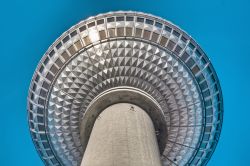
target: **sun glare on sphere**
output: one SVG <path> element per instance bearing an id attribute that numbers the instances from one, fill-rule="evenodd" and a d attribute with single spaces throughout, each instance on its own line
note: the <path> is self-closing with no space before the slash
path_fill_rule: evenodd
<path id="1" fill-rule="evenodd" d="M 95 42 L 99 40 L 100 38 L 98 32 L 95 30 L 90 30 L 89 33 L 89 37 L 92 42 Z"/>

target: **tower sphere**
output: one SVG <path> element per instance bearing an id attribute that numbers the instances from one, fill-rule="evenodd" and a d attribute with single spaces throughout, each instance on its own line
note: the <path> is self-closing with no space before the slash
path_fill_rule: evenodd
<path id="1" fill-rule="evenodd" d="M 162 165 L 205 165 L 215 150 L 221 131 L 223 116 L 223 100 L 218 78 L 209 59 L 197 43 L 185 32 L 175 25 L 161 18 L 148 14 L 129 11 L 119 11 L 99 15 L 86 19 L 73 26 L 59 37 L 49 48 L 40 61 L 35 71 L 30 85 L 28 97 L 28 118 L 31 136 L 38 153 L 46 165 L 76 166 L 80 165 L 95 121 L 102 110 L 116 103 L 130 103 L 136 105 L 146 111 L 154 125 L 161 158 Z"/>

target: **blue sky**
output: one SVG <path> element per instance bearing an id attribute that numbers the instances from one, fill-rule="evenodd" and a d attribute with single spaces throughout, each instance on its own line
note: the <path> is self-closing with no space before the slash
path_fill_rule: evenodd
<path id="1" fill-rule="evenodd" d="M 96 14 L 110 11 L 125 10 L 129 10 L 140 11 L 153 14 L 164 18 L 179 26 L 193 37 L 201 46 L 208 55 L 214 66 L 217 72 L 222 88 L 224 100 L 224 122 L 220 140 L 215 152 L 208 165 L 213 166 L 227 165 L 228 166 L 249 165 L 250 161 L 250 155 L 249 151 L 250 147 L 250 109 L 249 105 L 250 93 L 250 69 L 249 65 L 250 59 L 249 48 L 250 50 L 250 1 L 244 0 L 212 0 L 208 1 L 194 0 L 173 1 L 163 0 L 97 0 L 56 0 L 30 1 L 32 0 L 20 1 L 15 0 L 7 2 L 1 2 L 0 8 L 1 34 L 0 44 L 1 48 L 0 73 L 1 78 L 0 85 L 1 117 L 0 124 L 1 128 L 0 147 L 0 165 L 5 166 L 12 166 L 17 165 L 24 166 L 42 166 L 43 164 L 35 150 L 30 137 L 28 128 L 26 106 L 26 101 L 29 84 L 34 71 L 40 59 L 51 43 L 66 30 L 81 20 Z"/>

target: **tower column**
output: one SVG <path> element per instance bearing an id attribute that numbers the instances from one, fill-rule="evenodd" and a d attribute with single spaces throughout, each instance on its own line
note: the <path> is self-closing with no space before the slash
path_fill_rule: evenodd
<path id="1" fill-rule="evenodd" d="M 153 123 L 151 119 L 147 113 L 139 107 L 135 105 L 127 103 L 120 103 L 112 105 L 107 108 L 100 114 L 96 120 L 91 133 L 82 161 L 81 166 L 161 166 L 160 154 Z"/>

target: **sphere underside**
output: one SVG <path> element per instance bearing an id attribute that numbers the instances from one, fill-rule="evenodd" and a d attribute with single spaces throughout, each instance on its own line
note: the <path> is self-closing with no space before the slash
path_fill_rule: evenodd
<path id="1" fill-rule="evenodd" d="M 163 141 L 161 156 L 163 165 L 204 165 L 209 160 L 217 144 L 221 130 L 223 111 L 222 96 L 218 79 L 209 59 L 193 39 L 184 32 L 174 25 L 160 18 L 142 13 L 130 12 L 113 12 L 89 18 L 72 27 L 59 38 L 55 42 L 48 50 L 40 62 L 33 77 L 30 87 L 28 99 L 29 120 L 31 135 L 37 150 L 46 165 L 80 165 L 85 148 L 82 142 L 81 124 L 90 109 L 92 102 L 101 94 L 111 89 L 122 87 L 134 88 L 146 94 L 152 98 L 159 109 L 164 120 L 161 125 L 165 123 L 166 132 L 159 130 L 158 142 Z M 156 111 L 152 109 L 150 113 L 152 120 Z M 156 125 L 159 120 L 154 120 Z"/>

